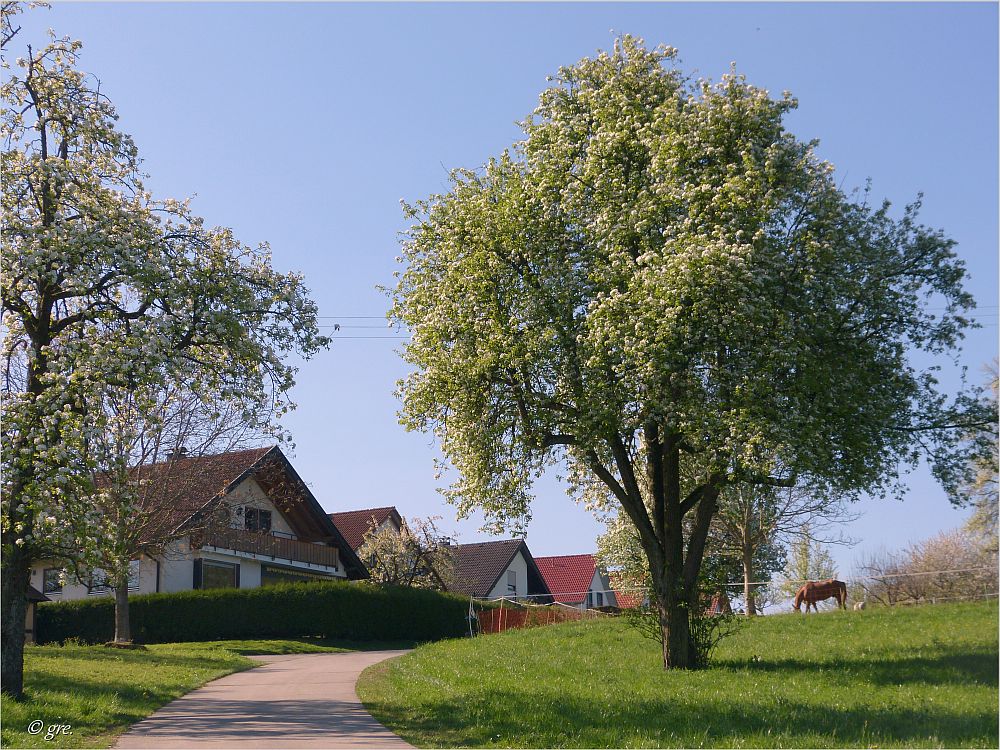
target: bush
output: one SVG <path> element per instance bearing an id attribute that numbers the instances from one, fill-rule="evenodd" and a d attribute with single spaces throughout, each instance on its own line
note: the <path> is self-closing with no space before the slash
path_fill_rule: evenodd
<path id="1" fill-rule="evenodd" d="M 425 641 L 461 636 L 467 631 L 468 600 L 463 597 L 420 589 L 375 586 L 343 582 L 286 583 L 252 589 L 214 589 L 130 597 L 130 615 L 134 642 L 155 643 L 230 639 L 315 637 L 357 640 L 402 640 Z M 75 637 L 86 643 L 100 643 L 112 640 L 114 629 L 114 600 L 107 598 L 45 603 L 38 606 L 36 627 L 39 643 L 61 642 Z"/>

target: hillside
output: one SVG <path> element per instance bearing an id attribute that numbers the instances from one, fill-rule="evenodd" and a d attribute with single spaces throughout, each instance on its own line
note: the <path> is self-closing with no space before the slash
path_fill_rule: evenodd
<path id="1" fill-rule="evenodd" d="M 529 747 L 998 747 L 998 690 L 997 602 L 757 618 L 718 648 L 712 668 L 698 672 L 663 672 L 657 643 L 643 638 L 619 618 L 575 623 L 434 644 L 364 673 L 357 692 L 375 717 L 416 746 Z"/>

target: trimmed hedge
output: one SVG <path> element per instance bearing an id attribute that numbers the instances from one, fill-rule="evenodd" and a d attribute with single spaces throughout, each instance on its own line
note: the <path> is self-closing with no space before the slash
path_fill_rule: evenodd
<path id="1" fill-rule="evenodd" d="M 426 641 L 461 636 L 467 632 L 468 599 L 456 595 L 418 589 L 377 587 L 367 584 L 339 582 L 283 583 L 252 589 L 210 589 L 130 597 L 130 616 L 133 638 L 137 644 L 230 639 L 316 637 L 356 640 L 403 640 Z M 37 608 L 36 631 L 39 643 L 62 642 L 71 637 L 90 644 L 111 641 L 114 633 L 114 599 L 108 596 L 95 599 L 42 603 Z"/>

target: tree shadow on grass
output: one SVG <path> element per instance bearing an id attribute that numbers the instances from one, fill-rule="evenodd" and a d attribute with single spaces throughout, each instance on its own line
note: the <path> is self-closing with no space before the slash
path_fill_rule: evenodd
<path id="1" fill-rule="evenodd" d="M 376 702 L 369 706 L 376 718 L 405 737 L 426 744 L 448 746 L 588 747 L 641 745 L 646 746 L 681 747 L 745 744 L 801 747 L 820 746 L 842 747 L 875 744 L 928 745 L 952 747 L 997 745 L 997 712 L 961 712 L 930 704 L 919 709 L 818 706 L 788 699 L 737 705 L 707 701 L 702 704 L 667 698 L 660 700 L 609 701 L 600 694 L 600 687 L 595 685 L 594 700 L 583 700 L 527 690 L 519 693 L 483 691 L 456 699 L 422 703 L 417 711 Z"/>
<path id="2" fill-rule="evenodd" d="M 977 648 L 965 646 L 942 645 L 934 647 L 935 654 L 886 659 L 860 657 L 811 660 L 807 658 L 768 659 L 751 662 L 736 660 L 717 660 L 716 667 L 779 674 L 814 674 L 822 668 L 824 679 L 836 679 L 839 673 L 849 673 L 851 683 L 860 678 L 869 683 L 880 685 L 924 684 L 933 685 L 998 685 L 998 651 L 994 648 Z"/>
<path id="3" fill-rule="evenodd" d="M 64 693 L 71 697 L 74 702 L 83 705 L 100 703 L 113 696 L 115 705 L 122 709 L 106 717 L 105 724 L 110 726 L 134 720 L 137 715 L 143 715 L 170 702 L 193 689 L 192 684 L 179 681 L 169 685 L 156 684 L 151 685 L 124 683 L 112 684 L 108 682 L 79 676 L 68 676 L 37 673 L 32 676 L 27 689 L 29 701 L 36 695 L 47 693 Z M 217 664 L 212 671 L 221 671 Z"/>

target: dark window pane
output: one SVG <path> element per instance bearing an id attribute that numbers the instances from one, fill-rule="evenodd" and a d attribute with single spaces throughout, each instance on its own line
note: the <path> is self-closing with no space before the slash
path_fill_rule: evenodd
<path id="1" fill-rule="evenodd" d="M 250 531 L 269 531 L 271 528 L 271 511 L 247 507 L 244 512 L 245 528 Z"/>
<path id="2" fill-rule="evenodd" d="M 229 564 L 206 560 L 203 560 L 202 569 L 202 588 L 206 589 L 215 588 L 236 588 L 236 566 Z"/>
<path id="3" fill-rule="evenodd" d="M 62 593 L 63 585 L 61 579 L 62 570 L 58 569 L 45 569 L 43 572 L 43 593 L 47 594 Z"/>

